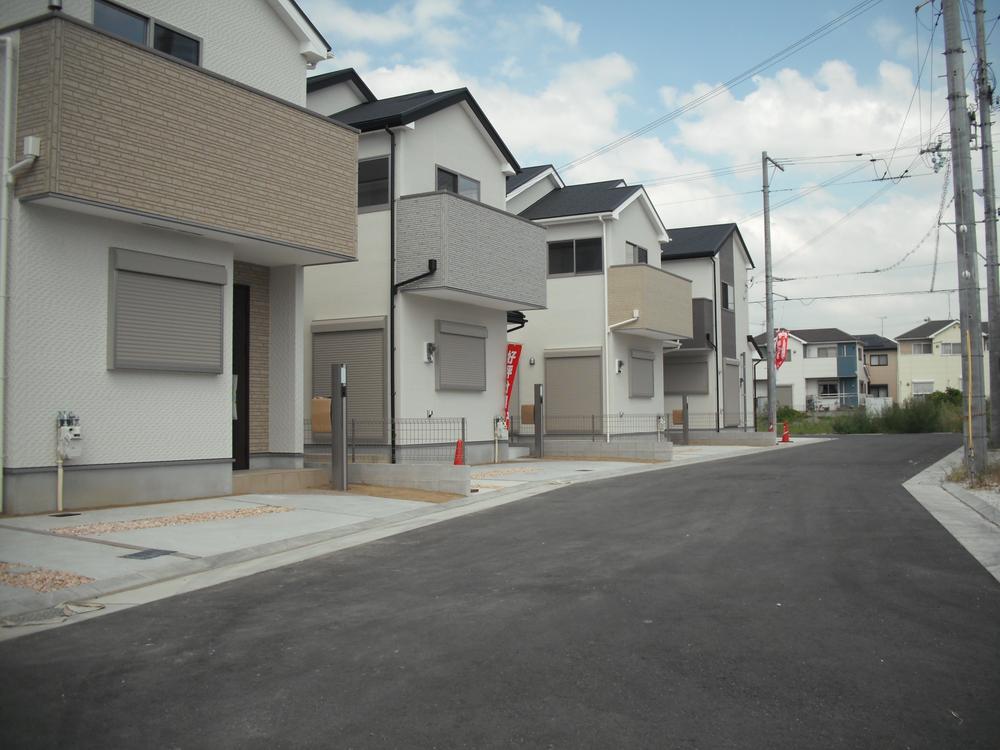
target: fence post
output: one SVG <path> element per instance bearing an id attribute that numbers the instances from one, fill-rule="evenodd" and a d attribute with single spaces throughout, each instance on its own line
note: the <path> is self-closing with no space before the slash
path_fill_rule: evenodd
<path id="1" fill-rule="evenodd" d="M 466 457 L 467 453 L 466 444 L 466 418 L 462 416 L 461 421 L 461 440 L 463 448 L 462 461 L 464 466 L 467 462 Z"/>
<path id="2" fill-rule="evenodd" d="M 662 415 L 657 415 L 656 418 L 655 430 L 656 434 L 656 439 L 657 443 L 661 442 L 661 425 Z"/>
<path id="3" fill-rule="evenodd" d="M 689 404 L 687 395 L 682 395 L 682 440 L 684 445 L 689 445 Z"/>
<path id="4" fill-rule="evenodd" d="M 347 396 L 347 369 L 345 364 L 335 363 L 331 365 L 331 483 L 333 490 L 346 491 L 348 484 L 346 410 Z"/>
<path id="5" fill-rule="evenodd" d="M 354 463 L 356 462 L 356 419 L 352 418 L 351 423 L 351 435 L 350 439 L 351 445 L 351 462 Z"/>
<path id="6" fill-rule="evenodd" d="M 592 442 L 596 442 L 595 421 L 595 415 L 591 415 L 591 436 Z"/>
<path id="7" fill-rule="evenodd" d="M 544 457 L 544 439 L 543 434 L 544 430 L 543 407 L 543 384 L 534 384 L 534 446 L 535 458 L 540 458 Z"/>

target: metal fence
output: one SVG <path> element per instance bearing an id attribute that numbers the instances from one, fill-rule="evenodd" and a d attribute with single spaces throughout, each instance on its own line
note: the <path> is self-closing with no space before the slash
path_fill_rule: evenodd
<path id="1" fill-rule="evenodd" d="M 663 414 L 593 414 L 589 415 L 544 415 L 544 435 L 562 439 L 576 439 L 596 441 L 604 441 L 609 435 L 611 440 L 650 438 L 657 441 L 665 439 L 664 432 L 667 428 L 667 421 Z M 517 415 L 511 414 L 510 439 L 533 437 L 535 433 L 534 422 L 521 422 Z"/>
<path id="2" fill-rule="evenodd" d="M 395 459 L 397 463 L 450 463 L 454 460 L 457 441 L 465 442 L 466 422 L 464 418 L 436 418 L 399 418 L 395 420 L 371 420 L 347 419 L 347 453 L 349 462 L 368 463 L 390 463 L 392 459 L 392 443 L 395 436 Z M 313 433 L 314 445 L 330 445 L 330 435 Z"/>

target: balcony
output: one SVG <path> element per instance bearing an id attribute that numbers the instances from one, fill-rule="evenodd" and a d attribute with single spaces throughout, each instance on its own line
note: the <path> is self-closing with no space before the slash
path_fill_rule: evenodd
<path id="1" fill-rule="evenodd" d="M 31 170 L 20 178 L 15 192 L 19 199 L 141 223 L 175 227 L 236 243 L 236 257 L 270 265 L 331 262 L 356 258 L 356 180 L 357 132 L 292 104 L 158 52 L 118 39 L 69 16 L 48 16 L 21 26 L 17 89 L 17 150 L 26 135 L 41 138 L 41 155 Z"/>
<path id="2" fill-rule="evenodd" d="M 544 309 L 546 302 L 546 251 L 545 230 L 531 222 L 499 209 L 448 192 L 433 192 L 400 197 L 396 205 L 396 280 L 403 281 L 427 272 L 429 259 L 437 259 L 436 273 L 402 288 L 405 292 L 504 310 Z"/>
<path id="3" fill-rule="evenodd" d="M 638 320 L 615 327 L 614 331 L 658 339 L 670 339 L 691 338 L 693 334 L 691 281 L 653 266 L 643 264 L 610 266 L 608 272 L 608 317 L 611 325 L 631 319 L 638 310 Z"/>

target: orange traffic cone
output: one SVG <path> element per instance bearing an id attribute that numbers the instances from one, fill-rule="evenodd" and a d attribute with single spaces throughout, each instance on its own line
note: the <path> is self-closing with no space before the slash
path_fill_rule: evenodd
<path id="1" fill-rule="evenodd" d="M 783 425 L 783 433 L 781 439 L 781 443 L 787 443 L 791 442 L 789 429 L 788 422 L 784 420 Z"/>
<path id="2" fill-rule="evenodd" d="M 460 438 L 456 443 L 456 446 L 454 460 L 454 465 L 464 465 L 464 446 L 463 442 Z"/>

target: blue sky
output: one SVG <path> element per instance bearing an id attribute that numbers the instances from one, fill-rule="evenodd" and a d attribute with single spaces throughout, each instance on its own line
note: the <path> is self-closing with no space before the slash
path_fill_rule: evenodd
<path id="1" fill-rule="evenodd" d="M 917 59 L 926 53 L 939 2 L 914 12 L 914 0 L 884 0 L 810 46 L 697 109 L 563 175 L 568 183 L 613 178 L 645 183 L 667 227 L 736 221 L 760 267 L 763 258 L 759 158 L 762 149 L 787 162 L 786 172 L 775 175 L 773 204 L 793 196 L 799 199 L 775 210 L 772 227 L 776 275 L 797 279 L 775 285 L 778 292 L 806 300 L 778 304 L 778 323 L 790 327 L 835 326 L 854 332 L 899 333 L 927 318 L 947 317 L 950 297 L 946 294 L 816 301 L 817 296 L 925 289 L 955 287 L 954 240 L 943 230 L 934 266 L 937 216 L 945 172 L 936 173 L 918 148 L 934 139 L 931 128 L 945 113 L 940 26 L 917 89 Z M 401 0 L 394 2 L 302 0 L 303 7 L 332 44 L 337 58 L 320 69 L 354 66 L 380 97 L 426 88 L 469 87 L 523 165 L 546 162 L 562 165 L 650 122 L 760 62 L 857 5 L 857 0 L 685 3 L 497 2 L 493 0 Z M 890 176 L 909 168 L 910 178 L 897 182 L 866 182 L 887 172 L 885 160 L 896 145 Z M 834 277 L 825 274 L 873 270 L 894 264 L 906 259 L 890 272 Z M 750 315 L 753 332 L 763 329 L 762 305 Z M 997 15 L 997 2 L 986 2 L 988 29 Z M 762 268 L 751 290 L 751 299 L 761 298 Z M 729 174 L 704 174 L 730 168 Z"/>

